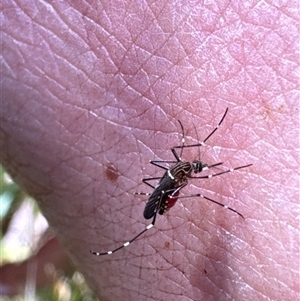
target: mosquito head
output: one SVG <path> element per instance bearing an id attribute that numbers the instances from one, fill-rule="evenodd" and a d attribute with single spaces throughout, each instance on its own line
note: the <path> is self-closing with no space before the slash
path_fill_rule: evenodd
<path id="1" fill-rule="evenodd" d="M 198 160 L 194 160 L 192 163 L 192 165 L 194 173 L 198 173 L 201 172 L 206 165 L 202 164 L 202 162 Z"/>

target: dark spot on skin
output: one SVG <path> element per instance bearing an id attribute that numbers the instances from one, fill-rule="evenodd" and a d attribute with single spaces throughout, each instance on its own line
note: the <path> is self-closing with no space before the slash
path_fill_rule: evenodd
<path id="1" fill-rule="evenodd" d="M 105 172 L 107 179 L 111 181 L 111 182 L 115 182 L 118 178 L 119 177 L 119 173 L 112 163 L 110 163 L 106 165 L 106 168 Z"/>
<path id="2" fill-rule="evenodd" d="M 170 248 L 170 243 L 169 242 L 165 242 L 165 248 L 168 249 Z"/>

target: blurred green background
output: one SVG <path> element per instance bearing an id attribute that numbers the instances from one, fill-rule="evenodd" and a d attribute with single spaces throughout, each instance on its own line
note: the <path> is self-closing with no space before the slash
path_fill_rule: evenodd
<path id="1" fill-rule="evenodd" d="M 64 249 L 57 240 L 49 227 L 47 222 L 40 211 L 35 200 L 22 191 L 12 180 L 0 165 L 0 208 L 1 230 L 0 258 L 1 262 L 0 270 L 0 297 L 1 301 L 32 301 L 36 300 L 63 301 L 94 301 L 98 300 L 93 293 L 88 287 L 82 274 L 74 267 Z"/>

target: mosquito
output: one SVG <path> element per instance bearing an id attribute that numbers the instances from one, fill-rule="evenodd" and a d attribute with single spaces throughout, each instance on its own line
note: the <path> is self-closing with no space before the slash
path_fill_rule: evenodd
<path id="1" fill-rule="evenodd" d="M 214 129 L 202 142 L 195 144 L 185 145 L 185 137 L 184 128 L 180 120 L 178 120 L 182 131 L 182 138 L 181 145 L 172 147 L 171 150 L 176 160 L 169 161 L 151 160 L 150 163 L 165 170 L 165 174 L 161 177 L 147 178 L 143 179 L 144 183 L 152 188 L 153 190 L 152 194 L 144 193 L 137 193 L 135 194 L 149 196 L 148 200 L 145 207 L 143 215 L 145 219 L 152 219 L 152 222 L 142 231 L 130 240 L 117 248 L 106 252 L 89 251 L 93 254 L 99 256 L 112 254 L 123 248 L 128 246 L 144 233 L 155 225 L 157 214 L 163 215 L 171 208 L 174 206 L 178 199 L 192 197 L 199 197 L 207 200 L 225 208 L 235 213 L 244 219 L 244 216 L 236 210 L 201 194 L 196 194 L 181 196 L 179 196 L 179 192 L 187 185 L 189 179 L 207 179 L 218 176 L 251 166 L 253 164 L 249 164 L 229 169 L 213 174 L 202 176 L 193 176 L 205 170 L 222 165 L 223 161 L 212 165 L 205 164 L 199 160 L 195 160 L 191 162 L 182 160 L 183 149 L 203 146 L 208 139 L 215 133 L 222 123 L 226 116 L 229 108 L 227 108 L 220 121 Z M 150 181 L 158 180 L 158 184 L 155 186 L 150 183 Z M 172 164 L 172 166 L 168 168 L 161 164 Z M 177 153 L 176 149 L 180 149 L 180 154 Z"/>

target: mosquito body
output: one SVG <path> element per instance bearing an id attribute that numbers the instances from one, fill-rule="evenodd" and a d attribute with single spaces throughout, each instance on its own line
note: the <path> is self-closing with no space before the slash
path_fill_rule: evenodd
<path id="1" fill-rule="evenodd" d="M 144 183 L 153 189 L 153 193 L 137 193 L 135 194 L 149 196 L 147 203 L 146 203 L 143 215 L 145 219 L 152 219 L 152 222 L 144 230 L 121 246 L 111 251 L 103 252 L 89 251 L 93 254 L 98 256 L 111 254 L 127 246 L 148 230 L 152 228 L 155 224 L 157 214 L 163 215 L 171 208 L 175 205 L 176 201 L 181 198 L 195 197 L 199 197 L 207 200 L 225 208 L 237 214 L 243 218 L 243 215 L 234 209 L 201 194 L 197 194 L 180 196 L 179 193 L 188 183 L 188 179 L 207 179 L 237 170 L 251 166 L 252 164 L 237 167 L 209 175 L 201 176 L 194 176 L 205 170 L 222 165 L 224 163 L 220 162 L 212 165 L 204 164 L 199 160 L 195 160 L 191 162 L 182 160 L 183 149 L 203 146 L 208 139 L 212 136 L 222 123 L 229 109 L 227 108 L 221 120 L 211 133 L 201 142 L 196 144 L 185 145 L 185 138 L 183 124 L 178 119 L 182 132 L 182 144 L 179 146 L 174 146 L 171 150 L 176 160 L 168 161 L 151 160 L 150 163 L 165 170 L 165 172 L 162 177 L 148 178 L 143 179 Z M 150 183 L 152 181 L 158 181 L 158 184 L 155 186 Z M 161 164 L 170 164 L 172 167 L 166 167 Z M 176 149 L 180 149 L 180 154 L 177 153 Z"/>
<path id="2" fill-rule="evenodd" d="M 209 166 L 197 160 L 192 162 L 184 161 L 180 161 L 174 164 L 171 168 L 166 170 L 164 174 L 159 181 L 159 182 L 155 187 L 151 185 L 148 181 L 158 178 L 145 179 L 142 181 L 154 189 L 147 202 L 144 211 L 144 219 L 151 219 L 157 211 L 161 215 L 167 212 L 170 208 L 174 206 L 179 196 L 179 191 L 188 184 L 188 179 L 192 177 L 192 172 L 196 173 L 200 173 L 201 171 L 223 164 L 219 163 Z M 151 162 L 153 165 L 153 160 Z M 165 168 L 160 166 L 158 167 Z M 159 166 L 155 164 L 154 165 Z"/>

